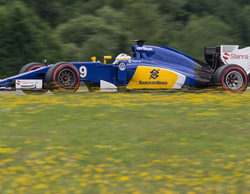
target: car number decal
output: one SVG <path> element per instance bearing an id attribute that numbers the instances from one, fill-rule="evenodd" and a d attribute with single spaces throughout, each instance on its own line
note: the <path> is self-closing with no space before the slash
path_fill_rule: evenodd
<path id="1" fill-rule="evenodd" d="M 87 68 L 85 66 L 81 66 L 79 69 L 80 75 L 81 78 L 85 78 L 87 75 Z"/>

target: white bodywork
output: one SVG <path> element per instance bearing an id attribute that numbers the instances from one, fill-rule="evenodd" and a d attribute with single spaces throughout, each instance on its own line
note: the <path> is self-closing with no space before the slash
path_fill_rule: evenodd
<path id="1" fill-rule="evenodd" d="M 221 60 L 227 65 L 233 64 L 241 66 L 246 72 L 248 74 L 250 74 L 250 47 L 248 47 L 240 49 L 238 45 L 222 45 L 221 48 Z"/>
<path id="2" fill-rule="evenodd" d="M 178 78 L 173 88 L 174 89 L 181 89 L 183 86 L 186 80 L 186 76 L 179 73 L 175 72 L 178 76 Z"/>
<path id="3" fill-rule="evenodd" d="M 113 84 L 109 82 L 102 80 L 100 82 L 100 88 L 102 92 L 117 92 L 118 91 L 116 86 Z"/>

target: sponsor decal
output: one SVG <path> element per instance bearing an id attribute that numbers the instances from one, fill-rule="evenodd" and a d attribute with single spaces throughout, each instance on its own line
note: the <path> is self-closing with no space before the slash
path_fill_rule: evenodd
<path id="1" fill-rule="evenodd" d="M 153 48 L 143 47 L 137 47 L 137 50 L 140 51 L 153 51 Z"/>
<path id="2" fill-rule="evenodd" d="M 119 66 L 120 71 L 125 71 L 126 69 L 126 64 L 124 63 L 120 63 Z"/>
<path id="3" fill-rule="evenodd" d="M 231 54 L 231 59 L 249 59 L 249 56 L 247 55 L 243 55 Z"/>
<path id="4" fill-rule="evenodd" d="M 235 54 L 231 53 L 233 54 L 225 53 L 224 52 L 224 56 L 222 58 L 225 60 L 234 59 L 238 59 L 236 60 L 241 59 L 247 59 L 245 60 L 249 59 L 249 55 L 241 55 Z"/>
<path id="5" fill-rule="evenodd" d="M 228 60 L 230 55 L 228 53 L 224 53 L 223 59 Z"/>
<path id="6" fill-rule="evenodd" d="M 16 80 L 16 89 L 42 89 L 43 83 L 43 81 L 41 80 Z"/>
<path id="7" fill-rule="evenodd" d="M 168 85 L 168 82 L 166 81 L 139 81 L 139 85 Z M 158 69 L 152 69 L 154 70 L 150 71 L 150 78 L 148 79 L 152 79 L 157 80 L 155 79 L 159 78 L 160 69 L 156 70 Z"/>
<path id="8" fill-rule="evenodd" d="M 129 82 L 126 88 L 129 89 L 159 89 L 174 88 L 178 79 L 179 75 L 176 73 L 172 71 L 162 68 L 151 67 L 145 66 L 138 66 L 134 75 L 130 81 Z"/>
<path id="9" fill-rule="evenodd" d="M 19 87 L 21 85 L 21 81 L 19 80 L 17 80 L 16 83 Z"/>
<path id="10" fill-rule="evenodd" d="M 142 85 L 168 85 L 168 83 L 166 80 L 165 82 L 163 81 L 164 82 L 160 81 L 139 81 L 139 84 Z"/>
<path id="11" fill-rule="evenodd" d="M 154 79 L 154 80 L 158 78 L 159 76 L 159 70 L 160 72 L 159 68 L 158 70 L 155 69 L 150 72 L 151 74 L 149 79 Z"/>
<path id="12" fill-rule="evenodd" d="M 131 60 L 132 63 L 138 63 L 142 62 L 142 60 Z"/>

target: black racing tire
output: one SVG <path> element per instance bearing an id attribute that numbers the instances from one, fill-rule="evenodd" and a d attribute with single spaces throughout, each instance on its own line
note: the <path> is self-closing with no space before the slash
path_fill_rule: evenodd
<path id="1" fill-rule="evenodd" d="M 54 93 L 72 93 L 76 92 L 79 87 L 80 83 L 80 76 L 79 72 L 75 66 L 69 63 L 65 62 L 60 62 L 56 64 L 52 65 L 46 74 L 46 78 L 45 79 L 48 86 L 51 92 L 52 91 Z"/>
<path id="2" fill-rule="evenodd" d="M 248 87 L 250 87 L 250 74 L 248 74 Z"/>
<path id="3" fill-rule="evenodd" d="M 36 62 L 31 62 L 33 63 L 29 63 L 22 67 L 20 71 L 19 70 L 19 74 L 31 71 L 45 66 L 44 64 Z"/>
<path id="4" fill-rule="evenodd" d="M 248 83 L 248 78 L 247 74 L 243 68 L 237 65 L 226 65 L 228 66 L 223 66 L 218 69 L 215 74 L 215 81 L 223 86 L 224 90 L 234 93 L 239 93 L 243 92 L 247 89 Z"/>
<path id="5" fill-rule="evenodd" d="M 44 64 L 36 62 L 31 62 L 33 63 L 29 63 L 22 67 L 20 71 L 19 70 L 19 74 L 25 73 L 45 66 Z M 43 89 L 39 90 L 21 90 L 26 94 L 41 94 L 39 95 L 46 93 L 48 90 L 46 86 L 44 85 L 47 85 L 43 83 L 44 87 Z"/>

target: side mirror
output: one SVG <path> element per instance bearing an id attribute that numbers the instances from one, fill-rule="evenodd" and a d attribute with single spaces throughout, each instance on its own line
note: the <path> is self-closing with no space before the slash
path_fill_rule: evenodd
<path id="1" fill-rule="evenodd" d="M 96 62 L 97 60 L 98 59 L 94 56 L 91 58 L 92 62 Z"/>
<path id="2" fill-rule="evenodd" d="M 107 60 L 111 60 L 112 58 L 112 56 L 104 56 L 104 64 L 107 64 Z"/>

